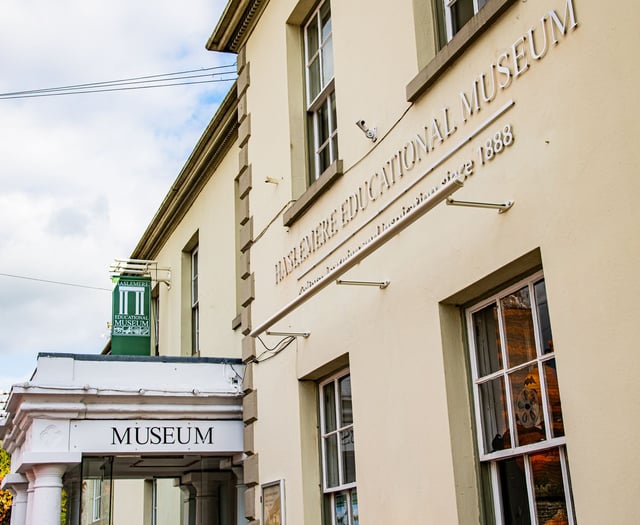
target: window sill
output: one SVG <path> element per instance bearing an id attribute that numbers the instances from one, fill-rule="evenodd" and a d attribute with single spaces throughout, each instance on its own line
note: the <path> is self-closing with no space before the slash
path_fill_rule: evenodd
<path id="1" fill-rule="evenodd" d="M 478 37 L 488 29 L 490 25 L 506 11 L 517 0 L 489 0 L 487 4 L 468 22 L 462 28 L 453 38 L 453 39 L 440 50 L 432 61 L 427 64 L 407 86 L 406 94 L 408 102 L 414 102 L 424 94 L 437 80 L 471 45 Z"/>
<path id="2" fill-rule="evenodd" d="M 283 219 L 284 226 L 289 227 L 302 216 L 309 208 L 336 180 L 342 176 L 343 173 L 342 160 L 335 160 L 322 174 L 314 183 L 310 185 L 306 191 L 284 212 Z"/>

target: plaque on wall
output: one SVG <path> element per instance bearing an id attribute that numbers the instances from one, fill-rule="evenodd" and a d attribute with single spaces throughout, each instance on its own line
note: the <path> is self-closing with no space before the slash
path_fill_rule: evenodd
<path id="1" fill-rule="evenodd" d="M 264 484 L 262 486 L 262 513 L 264 525 L 285 525 L 284 512 L 284 480 L 280 480 L 275 482 Z"/>

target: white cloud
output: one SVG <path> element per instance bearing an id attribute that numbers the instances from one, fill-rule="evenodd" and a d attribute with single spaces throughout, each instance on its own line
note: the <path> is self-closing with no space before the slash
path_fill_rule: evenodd
<path id="1" fill-rule="evenodd" d="M 108 266 L 114 258 L 129 255 L 231 83 L 198 85 L 108 93 L 7 100 L 0 101 L 0 273 L 109 288 Z M 208 52 L 204 47 L 226 2 L 222 0 L 153 1 L 107 0 L 4 0 L 0 5 L 0 71 L 0 93 L 159 74 L 234 63 L 236 57 Z M 10 378 L 29 376 L 36 363 L 35 356 L 40 351 L 98 353 L 105 343 L 106 324 L 110 316 L 110 292 L 0 276 L 0 390 L 7 389 Z"/>

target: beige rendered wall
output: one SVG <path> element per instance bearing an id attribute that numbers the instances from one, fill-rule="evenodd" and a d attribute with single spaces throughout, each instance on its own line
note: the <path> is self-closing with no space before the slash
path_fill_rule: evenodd
<path id="1" fill-rule="evenodd" d="M 149 505 L 151 501 L 145 502 L 145 487 L 143 480 L 116 480 L 113 484 L 113 511 L 112 521 L 113 525 L 126 525 L 141 524 L 145 523 L 145 503 Z"/>
<path id="2" fill-rule="evenodd" d="M 475 454 L 468 423 L 464 336 L 459 306 L 514 276 L 512 262 L 529 253 L 517 271 L 543 266 L 549 300 L 577 520 L 580 524 L 629 523 L 640 519 L 634 497 L 640 487 L 639 466 L 633 438 L 640 430 L 636 419 L 640 363 L 633 341 L 639 284 L 635 273 L 640 258 L 639 215 L 634 201 L 639 189 L 640 153 L 635 143 L 640 131 L 635 93 L 639 74 L 634 65 L 639 7 L 629 0 L 612 10 L 584 0 L 574 0 L 578 27 L 559 37 L 542 59 L 522 58 L 517 65 L 524 71 L 464 123 L 460 99 L 481 73 L 489 73 L 503 52 L 530 52 L 520 39 L 546 15 L 553 9 L 564 19 L 566 1 L 517 2 L 414 104 L 406 102 L 405 87 L 418 72 L 411 1 L 396 2 L 332 2 L 340 151 L 346 173 L 291 229 L 272 219 L 291 198 L 290 180 L 304 167 L 291 164 L 291 149 L 300 146 L 300 137 L 290 137 L 286 21 L 295 8 L 294 2 L 270 2 L 246 48 L 252 81 L 247 95 L 252 131 L 249 148 L 254 179 L 251 202 L 256 232 L 265 232 L 251 248 L 252 271 L 256 273 L 256 299 L 251 308 L 256 326 L 297 296 L 303 281 L 296 278 L 348 236 L 378 209 L 372 205 L 280 284 L 275 285 L 274 264 L 414 136 L 448 111 L 456 130 L 393 185 L 376 206 L 403 191 L 433 164 L 437 168 L 407 193 L 407 202 L 468 160 L 474 160 L 473 173 L 454 197 L 472 201 L 516 201 L 508 214 L 439 205 L 348 272 L 345 278 L 392 281 L 387 289 L 329 286 L 277 323 L 274 329 L 312 331 L 275 358 L 254 366 L 253 377 L 259 403 L 254 445 L 259 454 L 261 483 L 285 478 L 288 523 L 319 523 L 318 459 L 314 447 L 312 386 L 298 382 L 347 352 L 352 376 L 359 504 L 362 523 L 478 523 L 475 480 L 468 468 Z M 516 140 L 492 161 L 480 166 L 476 149 L 509 124 Z M 360 117 L 378 128 L 379 141 L 373 146 L 353 124 Z M 259 183 L 274 171 L 283 178 L 280 185 Z M 435 162 L 453 151 L 444 163 Z M 264 336 L 267 345 L 278 340 Z"/>
<path id="3" fill-rule="evenodd" d="M 235 257 L 236 233 L 234 222 L 234 178 L 237 173 L 237 162 L 236 149 L 232 148 L 232 153 L 227 154 L 202 192 L 164 245 L 156 258 L 160 267 L 171 267 L 172 285 L 170 289 L 164 284 L 160 283 L 160 354 L 165 355 L 190 355 L 190 255 L 184 251 L 197 234 L 199 251 L 200 348 L 202 357 L 240 357 L 240 335 L 231 329 L 231 323 L 238 313 L 236 307 L 236 261 Z"/>
<path id="4" fill-rule="evenodd" d="M 174 486 L 174 479 L 156 479 L 157 487 L 157 525 L 178 525 L 182 523 L 181 519 L 182 503 L 182 494 L 179 487 Z"/>

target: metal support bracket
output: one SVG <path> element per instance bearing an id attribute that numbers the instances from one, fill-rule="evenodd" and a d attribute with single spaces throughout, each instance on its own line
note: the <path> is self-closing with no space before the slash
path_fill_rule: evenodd
<path id="1" fill-rule="evenodd" d="M 265 331 L 266 335 L 275 336 L 285 336 L 298 337 L 298 336 L 302 337 L 307 338 L 311 335 L 309 331 L 303 332 L 291 332 L 269 331 Z"/>
<path id="2" fill-rule="evenodd" d="M 506 201 L 503 203 L 489 203 L 469 201 L 465 201 L 455 200 L 449 196 L 446 201 L 446 204 L 449 205 L 467 207 L 483 208 L 488 209 L 494 209 L 498 210 L 498 213 L 504 213 L 510 209 L 514 205 L 514 201 L 510 200 Z"/>
<path id="3" fill-rule="evenodd" d="M 346 280 L 338 279 L 335 284 L 342 285 L 368 286 L 376 286 L 382 289 L 386 288 L 390 284 L 390 280 L 380 281 L 366 281 Z"/>

